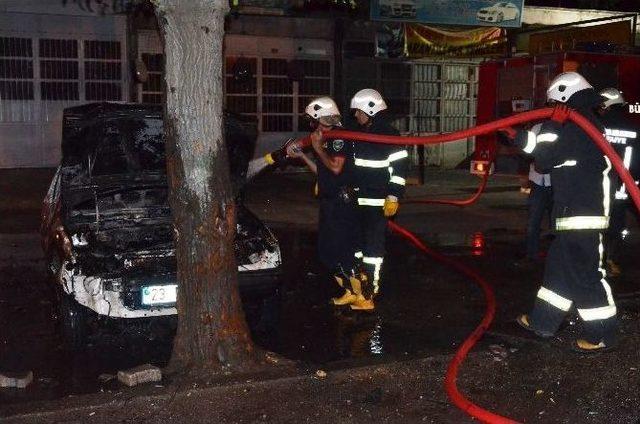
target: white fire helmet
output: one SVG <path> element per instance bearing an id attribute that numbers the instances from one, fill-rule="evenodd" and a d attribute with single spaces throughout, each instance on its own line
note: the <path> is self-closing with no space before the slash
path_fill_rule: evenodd
<path id="1" fill-rule="evenodd" d="M 373 89 L 364 89 L 357 92 L 352 98 L 350 104 L 350 109 L 357 109 L 362 111 L 369 116 L 374 116 L 381 111 L 387 109 L 386 103 L 379 92 Z"/>
<path id="2" fill-rule="evenodd" d="M 614 88 L 606 88 L 599 93 L 603 98 L 603 103 L 602 105 L 605 109 L 616 104 L 620 104 L 623 105 L 627 103 L 624 98 L 622 94 L 618 89 Z"/>
<path id="3" fill-rule="evenodd" d="M 551 83 L 547 91 L 547 96 L 548 100 L 558 101 L 556 102 L 566 103 L 572 95 L 579 91 L 593 87 L 589 83 L 583 76 L 576 72 L 566 72 L 557 76 Z"/>
<path id="4" fill-rule="evenodd" d="M 313 100 L 307 105 L 305 109 L 305 113 L 311 118 L 315 120 L 319 120 L 320 118 L 334 116 L 340 117 L 340 112 L 334 100 L 329 97 L 320 97 Z"/>

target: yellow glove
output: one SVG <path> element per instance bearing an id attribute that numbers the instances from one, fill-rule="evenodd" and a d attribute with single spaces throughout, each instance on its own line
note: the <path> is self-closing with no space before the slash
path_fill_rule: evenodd
<path id="1" fill-rule="evenodd" d="M 399 203 L 397 197 L 393 196 L 386 196 L 383 208 L 384 216 L 386 217 L 390 217 L 394 216 L 397 212 L 399 205 Z"/>
<path id="2" fill-rule="evenodd" d="M 271 153 L 269 153 L 264 156 L 264 158 L 265 162 L 270 165 L 273 165 L 275 162 L 274 158 L 273 158 Z"/>

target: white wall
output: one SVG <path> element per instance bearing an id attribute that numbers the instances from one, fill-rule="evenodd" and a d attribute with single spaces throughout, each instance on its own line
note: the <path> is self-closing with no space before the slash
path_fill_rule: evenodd
<path id="1" fill-rule="evenodd" d="M 111 8 L 111 1 L 102 1 L 103 5 L 95 5 L 91 4 L 92 10 L 87 9 L 85 0 L 78 1 L 74 0 L 0 0 L 0 13 L 20 13 L 75 16 L 96 16 L 102 14 L 110 14 L 113 12 Z"/>
<path id="2" fill-rule="evenodd" d="M 56 166 L 60 158 L 61 124 L 62 112 L 65 107 L 85 103 L 83 83 L 84 79 L 82 55 L 78 58 L 79 64 L 79 84 L 81 92 L 79 101 L 48 101 L 40 100 L 40 78 L 38 52 L 38 40 L 43 38 L 60 39 L 76 39 L 81 46 L 83 40 L 119 41 L 121 44 L 122 100 L 129 99 L 129 66 L 127 61 L 126 16 L 88 14 L 76 9 L 78 5 L 72 4 L 62 7 L 61 0 L 51 0 L 47 2 L 28 0 L 23 1 L 9 0 L 1 0 L 0 5 L 0 37 L 9 37 L 30 38 L 32 43 L 34 76 L 34 100 L 14 100 L 0 99 L 0 168 L 29 167 L 47 167 Z M 52 13 L 32 13 L 32 12 L 54 12 Z M 70 14 L 59 14 L 66 11 Z"/>
<path id="3" fill-rule="evenodd" d="M 537 25 L 558 25 L 602 18 L 608 18 L 633 13 L 631 12 L 624 12 L 599 10 L 576 9 L 545 7 L 524 6 L 522 24 Z M 636 29 L 636 45 L 640 45 L 640 19 L 638 19 Z"/>

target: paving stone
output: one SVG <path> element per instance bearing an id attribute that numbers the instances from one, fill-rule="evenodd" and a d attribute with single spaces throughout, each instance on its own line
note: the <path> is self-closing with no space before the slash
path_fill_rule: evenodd
<path id="1" fill-rule="evenodd" d="M 162 381 L 162 374 L 160 368 L 154 366 L 149 364 L 146 364 L 126 370 L 118 371 L 117 377 L 120 382 L 130 387 L 145 383 Z"/>
<path id="2" fill-rule="evenodd" d="M 25 388 L 31 384 L 33 380 L 33 371 L 28 371 L 26 372 L 6 372 L 0 373 L 0 387 L 7 388 Z"/>

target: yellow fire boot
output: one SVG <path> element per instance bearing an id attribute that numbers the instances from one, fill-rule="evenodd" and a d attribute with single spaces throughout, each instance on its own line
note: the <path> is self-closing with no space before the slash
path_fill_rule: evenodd
<path id="1" fill-rule="evenodd" d="M 356 277 L 351 277 L 350 280 L 353 290 L 355 294 L 356 298 L 354 302 L 349 305 L 352 310 L 361 310 L 370 311 L 376 309 L 372 298 L 367 300 L 362 293 L 362 284 L 367 282 L 366 276 L 360 273 L 360 277 L 363 281 Z"/>
<path id="2" fill-rule="evenodd" d="M 345 288 L 345 292 L 341 297 L 333 298 L 331 300 L 332 304 L 336 306 L 341 306 L 348 305 L 353 303 L 357 300 L 357 296 L 353 294 L 350 290 L 346 289 Z"/>
<path id="3" fill-rule="evenodd" d="M 574 351 L 581 353 L 591 354 L 601 352 L 607 352 L 613 350 L 613 346 L 608 346 L 603 342 L 601 341 L 597 344 L 592 343 L 584 339 L 576 339 L 573 344 L 572 347 Z"/>
<path id="4" fill-rule="evenodd" d="M 345 283 L 342 277 L 338 276 L 334 276 L 334 278 L 339 285 L 345 289 L 345 293 L 341 297 L 333 298 L 331 299 L 331 303 L 335 306 L 342 306 L 350 304 L 356 301 L 357 297 L 352 291 L 345 287 Z"/>
<path id="5" fill-rule="evenodd" d="M 349 305 L 352 310 L 356 310 L 371 311 L 375 309 L 375 307 L 373 299 L 367 299 L 363 297 L 365 296 L 359 295 L 361 296 L 357 296 L 357 298 L 354 302 Z"/>

